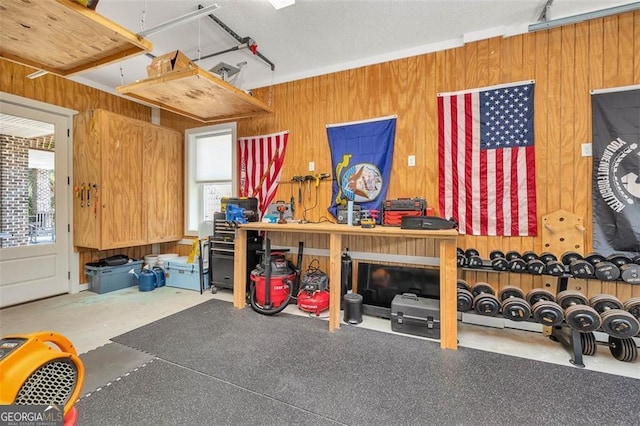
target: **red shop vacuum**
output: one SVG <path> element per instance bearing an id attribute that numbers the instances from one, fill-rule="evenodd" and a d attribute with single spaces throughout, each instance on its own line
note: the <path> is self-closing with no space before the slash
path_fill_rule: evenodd
<path id="1" fill-rule="evenodd" d="M 250 304 L 253 310 L 264 315 L 273 315 L 278 313 L 285 309 L 292 299 L 292 295 L 296 293 L 297 279 L 299 276 L 299 270 L 289 261 L 285 257 L 283 252 L 276 251 L 272 252 L 270 245 L 270 239 L 265 238 L 265 251 L 262 260 L 250 274 L 250 292 L 249 294 Z M 301 264 L 302 252 L 302 244 L 300 242 L 298 252 L 298 264 Z"/>
<path id="2" fill-rule="evenodd" d="M 300 281 L 301 288 L 297 298 L 298 309 L 318 315 L 323 311 L 329 309 L 330 301 L 330 294 L 328 290 L 329 281 L 328 276 L 318 268 L 318 259 L 313 259 Z"/>

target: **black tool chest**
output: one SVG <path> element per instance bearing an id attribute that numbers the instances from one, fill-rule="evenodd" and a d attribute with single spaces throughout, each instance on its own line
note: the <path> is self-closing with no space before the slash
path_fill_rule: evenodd
<path id="1" fill-rule="evenodd" d="M 213 234 L 209 239 L 210 271 L 209 275 L 212 292 L 219 288 L 232 289 L 234 280 L 235 236 L 235 227 L 227 222 L 225 213 L 219 212 L 214 213 L 213 230 Z M 262 238 L 258 235 L 258 231 L 247 231 L 247 275 L 253 270 L 259 261 L 257 251 L 262 249 Z M 249 283 L 248 277 L 246 282 Z"/>

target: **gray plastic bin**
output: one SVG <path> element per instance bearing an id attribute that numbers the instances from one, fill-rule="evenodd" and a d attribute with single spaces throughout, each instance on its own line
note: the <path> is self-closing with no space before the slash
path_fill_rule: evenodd
<path id="1" fill-rule="evenodd" d="M 101 294 L 129 287 L 136 285 L 134 276 L 128 272 L 133 268 L 138 274 L 142 268 L 143 260 L 135 260 L 119 266 L 95 266 L 85 265 L 85 274 L 89 276 L 89 290 L 96 293 Z"/>

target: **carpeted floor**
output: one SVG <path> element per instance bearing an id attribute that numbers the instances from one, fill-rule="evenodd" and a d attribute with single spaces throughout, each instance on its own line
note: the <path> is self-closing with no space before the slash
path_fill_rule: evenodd
<path id="1" fill-rule="evenodd" d="M 639 425 L 640 381 L 633 379 L 469 349 L 441 350 L 437 343 L 343 325 L 339 331 L 329 333 L 325 321 L 283 314 L 272 317 L 258 315 L 250 309 L 236 310 L 231 303 L 212 300 L 112 339 L 115 343 L 155 355 L 157 359 L 109 386 L 81 399 L 77 405 L 80 415 L 79 425 L 104 424 L 178 424 L 201 425 L 237 424 L 327 424 L 374 425 L 459 424 L 609 424 Z"/>

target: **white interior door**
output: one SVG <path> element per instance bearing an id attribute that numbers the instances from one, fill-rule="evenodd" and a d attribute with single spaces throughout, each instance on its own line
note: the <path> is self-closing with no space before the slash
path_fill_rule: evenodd
<path id="1" fill-rule="evenodd" d="M 70 174 L 69 150 L 70 146 L 71 111 L 26 100 L 2 94 L 0 98 L 0 290 L 0 308 L 64 293 L 70 292 L 69 244 L 70 238 L 68 228 L 70 221 L 68 178 Z"/>

